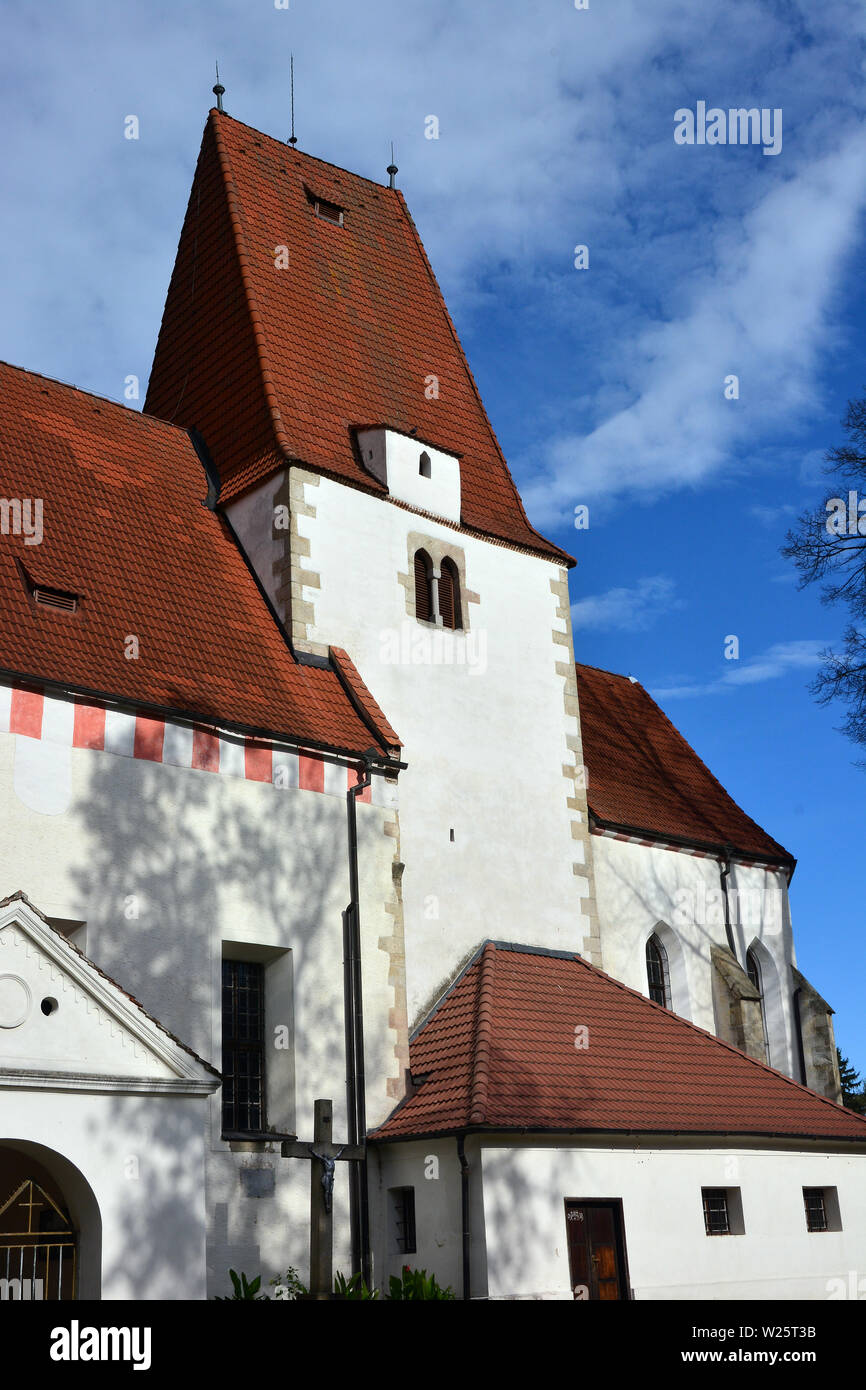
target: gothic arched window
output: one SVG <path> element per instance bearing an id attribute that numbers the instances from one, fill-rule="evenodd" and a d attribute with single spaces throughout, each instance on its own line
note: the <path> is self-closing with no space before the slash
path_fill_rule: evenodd
<path id="1" fill-rule="evenodd" d="M 462 626 L 460 608 L 459 578 L 456 566 L 450 558 L 444 558 L 441 565 L 439 584 L 439 608 L 444 628 L 457 629 Z"/>
<path id="2" fill-rule="evenodd" d="M 426 551 L 418 549 L 414 557 L 415 609 L 416 619 L 430 621 L 433 616 L 433 608 L 431 587 L 432 583 L 432 564 L 429 556 Z"/>
<path id="3" fill-rule="evenodd" d="M 746 957 L 747 971 L 750 981 L 760 996 L 760 1007 L 765 1051 L 769 1062 L 769 1043 L 761 968 L 757 957 L 753 950 L 749 949 Z"/>
<path id="4" fill-rule="evenodd" d="M 667 956 L 663 946 L 657 936 L 653 934 L 648 938 L 646 946 L 646 962 L 649 998 L 669 1009 L 671 1005 Z"/>
<path id="5" fill-rule="evenodd" d="M 420 454 L 419 465 L 419 475 L 430 479 L 432 475 L 432 464 L 430 456 L 425 450 Z"/>

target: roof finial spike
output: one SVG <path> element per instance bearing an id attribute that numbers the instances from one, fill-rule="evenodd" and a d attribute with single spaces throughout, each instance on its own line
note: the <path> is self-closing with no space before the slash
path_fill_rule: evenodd
<path id="1" fill-rule="evenodd" d="M 391 162 L 387 168 L 386 172 L 389 174 L 389 186 L 392 190 L 396 187 L 395 182 L 395 176 L 398 172 L 398 168 L 394 161 L 394 151 L 393 140 L 391 143 Z"/>
<path id="2" fill-rule="evenodd" d="M 225 91 L 224 86 L 220 83 L 218 61 L 216 63 L 216 83 L 212 89 L 217 98 L 217 108 L 220 113 L 224 111 L 222 98 Z"/>
<path id="3" fill-rule="evenodd" d="M 291 100 L 291 134 L 288 143 L 294 148 L 297 144 L 297 138 L 295 132 L 294 97 L 293 53 L 290 56 L 290 78 Z"/>

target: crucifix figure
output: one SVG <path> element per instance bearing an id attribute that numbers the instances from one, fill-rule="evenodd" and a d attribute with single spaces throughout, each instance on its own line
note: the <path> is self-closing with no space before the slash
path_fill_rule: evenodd
<path id="1" fill-rule="evenodd" d="M 310 1151 L 311 1155 L 322 1163 L 323 1170 L 321 1180 L 325 1209 L 326 1213 L 331 1213 L 333 1188 L 336 1161 L 341 1157 L 343 1150 L 342 1145 L 333 1156 L 321 1153 L 311 1147 Z"/>
<path id="2" fill-rule="evenodd" d="M 311 1162 L 310 1233 L 310 1270 L 309 1293 L 314 1298 L 323 1299 L 330 1298 L 333 1286 L 333 1225 L 332 1200 L 336 1161 L 359 1161 L 365 1157 L 364 1145 L 334 1145 L 332 1141 L 333 1105 L 331 1100 L 317 1099 L 314 1106 L 314 1137 L 312 1143 L 301 1141 L 283 1141 L 281 1148 L 282 1156 L 304 1158 Z"/>

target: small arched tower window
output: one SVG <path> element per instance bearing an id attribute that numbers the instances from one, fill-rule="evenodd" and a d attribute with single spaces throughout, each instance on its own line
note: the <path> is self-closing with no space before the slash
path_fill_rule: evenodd
<path id="1" fill-rule="evenodd" d="M 671 1007 L 668 963 L 665 949 L 657 936 L 653 934 L 648 938 L 646 946 L 646 962 L 649 998 L 667 1008 Z"/>
<path id="2" fill-rule="evenodd" d="M 767 1027 L 764 994 L 760 964 L 754 950 L 748 949 L 746 959 L 747 971 L 750 981 L 760 996 L 760 1006 L 765 1052 L 769 1062 L 769 1041 Z"/>
<path id="3" fill-rule="evenodd" d="M 415 609 L 416 619 L 430 621 L 433 616 L 433 609 L 431 589 L 432 581 L 432 564 L 429 556 L 426 551 L 419 549 L 414 555 Z"/>
<path id="4" fill-rule="evenodd" d="M 462 626 L 460 608 L 459 578 L 456 566 L 450 558 L 444 558 L 441 564 L 439 586 L 439 608 L 444 628 L 457 629 Z"/>
<path id="5" fill-rule="evenodd" d="M 425 451 L 421 453 L 419 461 L 419 475 L 426 478 L 431 478 L 432 474 L 432 467 L 430 455 Z"/>

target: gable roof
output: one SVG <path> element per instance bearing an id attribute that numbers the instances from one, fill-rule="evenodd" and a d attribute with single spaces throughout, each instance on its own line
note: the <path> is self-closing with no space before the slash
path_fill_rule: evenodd
<path id="1" fill-rule="evenodd" d="M 410 1040 L 411 1073 L 423 1082 L 370 1137 L 377 1140 L 477 1130 L 765 1135 L 852 1140 L 866 1144 L 866 1120 L 807 1089 L 623 985 L 576 955 L 487 941 Z M 576 1025 L 587 1027 L 586 1048 L 576 1047 Z"/>
<path id="2" fill-rule="evenodd" d="M 347 657 L 340 655 L 341 672 L 329 663 L 307 664 L 296 659 L 224 521 L 204 504 L 209 486 L 201 463 L 187 432 L 56 381 L 0 363 L 0 474 L 5 499 L 39 499 L 42 504 L 42 540 L 32 545 L 25 534 L 4 534 L 0 548 L 0 679 L 52 683 L 77 692 L 258 734 L 356 753 L 393 743 L 394 735 L 371 696 L 347 689 L 348 680 L 362 688 L 356 671 L 348 677 Z M 74 614 L 40 606 L 30 596 L 33 585 L 75 594 L 81 600 Z M 139 639 L 138 659 L 126 658 L 128 635 Z"/>
<path id="3" fill-rule="evenodd" d="M 318 160 L 212 109 L 208 117 L 165 308 L 145 405 L 146 411 L 202 432 L 222 478 L 221 500 L 227 501 L 289 461 L 384 497 L 386 489 L 362 466 L 353 433 L 372 419 L 461 455 L 461 521 L 466 527 L 571 564 L 571 558 L 539 534 L 528 521 L 402 193 Z M 346 210 L 342 227 L 316 216 L 313 201 L 318 197 Z M 431 375 L 438 378 L 438 398 L 428 398 L 424 386 Z M 288 266 L 276 267 L 281 246 L 288 252 Z"/>
<path id="4" fill-rule="evenodd" d="M 792 867 L 796 860 L 738 806 L 642 686 L 626 677 L 577 663 L 576 668 L 588 805 L 596 823 L 715 849 L 730 848 L 748 856 Z"/>
<path id="5" fill-rule="evenodd" d="M 111 1048 L 122 1061 L 129 1061 L 127 1039 L 140 1059 L 143 1050 L 161 1062 L 181 1085 L 212 1091 L 222 1079 L 221 1073 L 169 1030 L 133 996 L 97 966 L 50 921 L 20 889 L 0 901 L 0 931 L 17 929 L 25 934 L 27 956 L 46 951 L 55 972 L 51 979 L 61 984 L 62 993 L 72 992 L 63 1005 L 82 996 L 86 999 L 84 1014 L 109 1023 Z M 65 1035 L 66 1046 L 62 1062 L 57 1056 L 57 1042 L 49 1043 L 48 1056 L 57 1081 L 67 1072 L 71 1082 L 80 1082 L 84 1090 L 95 1079 L 78 1070 L 85 1059 L 80 1054 L 81 1034 L 66 1024 Z M 39 1067 L 39 1050 L 26 1038 L 23 1049 L 27 1067 L 8 1050 L 0 1068 L 0 1086 L 27 1084 L 28 1073 Z M 139 1082 L 146 1090 L 147 1069 L 137 1068 Z"/>

